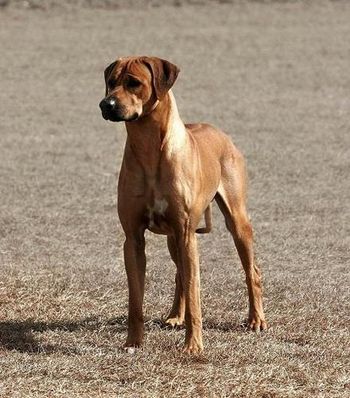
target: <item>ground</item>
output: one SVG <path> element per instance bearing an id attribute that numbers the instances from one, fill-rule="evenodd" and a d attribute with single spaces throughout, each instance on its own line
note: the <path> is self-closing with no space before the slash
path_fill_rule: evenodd
<path id="1" fill-rule="evenodd" d="M 297 2 L 207 2 L 173 2 L 178 6 L 99 8 L 83 7 L 23 7 L 11 5 L 0 10 L 0 105 L 0 397 L 303 397 L 348 397 L 350 393 L 349 363 L 350 157 L 350 23 L 349 1 L 317 1 Z M 170 308 L 174 286 L 175 269 L 166 250 L 166 239 L 147 233 L 148 264 L 145 301 L 146 339 L 144 348 L 131 355 L 121 349 L 126 336 L 127 291 L 122 252 L 123 235 L 116 213 L 116 185 L 125 139 L 124 125 L 104 122 L 97 107 L 104 93 L 103 70 L 115 57 L 132 54 L 150 54 L 169 59 L 182 69 L 174 90 L 184 122 L 207 121 L 228 132 L 246 157 L 249 173 L 249 212 L 254 226 L 257 256 L 264 278 L 264 300 L 270 331 L 259 335 L 247 332 L 240 326 L 247 314 L 247 296 L 243 272 L 219 211 L 214 207 L 214 232 L 200 237 L 202 298 L 205 352 L 199 356 L 187 356 L 181 353 L 185 330 L 166 330 L 161 323 Z"/>

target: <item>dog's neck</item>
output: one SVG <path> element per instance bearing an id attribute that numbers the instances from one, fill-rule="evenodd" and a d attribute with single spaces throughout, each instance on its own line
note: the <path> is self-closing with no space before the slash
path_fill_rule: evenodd
<path id="1" fill-rule="evenodd" d="M 174 96 L 170 90 L 166 95 L 149 114 L 135 121 L 125 123 L 128 135 L 126 147 L 129 147 L 139 163 L 147 174 L 156 174 L 160 163 L 160 159 L 170 159 L 180 153 L 186 142 L 187 137 L 187 133 L 184 125 L 180 118 Z"/>

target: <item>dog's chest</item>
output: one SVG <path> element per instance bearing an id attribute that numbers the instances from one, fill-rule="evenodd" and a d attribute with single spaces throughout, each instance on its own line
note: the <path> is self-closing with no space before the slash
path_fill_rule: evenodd
<path id="1" fill-rule="evenodd" d="M 169 207 L 169 200 L 167 195 L 160 189 L 158 187 L 156 183 L 153 183 L 148 186 L 146 198 L 147 198 L 146 205 L 145 216 L 146 218 L 147 228 L 153 232 L 163 234 L 169 233 L 168 215 Z"/>
<path id="2" fill-rule="evenodd" d="M 160 198 L 162 199 L 155 199 L 152 201 L 154 202 L 147 205 L 147 215 L 149 219 L 149 225 L 152 226 L 155 222 L 155 218 L 158 217 L 165 217 L 165 213 L 169 204 L 165 198 Z"/>

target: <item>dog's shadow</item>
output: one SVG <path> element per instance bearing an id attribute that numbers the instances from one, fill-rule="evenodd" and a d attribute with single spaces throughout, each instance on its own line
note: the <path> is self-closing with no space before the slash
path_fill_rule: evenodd
<path id="1" fill-rule="evenodd" d="M 90 317 L 75 321 L 68 321 L 46 322 L 35 321 L 30 319 L 22 321 L 8 321 L 0 322 L 0 350 L 14 350 L 19 352 L 36 354 L 43 353 L 48 354 L 56 352 L 60 352 L 66 354 L 77 354 L 80 352 L 75 348 L 58 345 L 43 344 L 37 337 L 37 333 L 42 333 L 47 331 L 66 332 L 72 332 L 80 330 L 97 330 L 104 326 L 108 326 L 112 328 L 114 333 L 124 333 L 127 329 L 127 320 L 125 315 L 105 321 L 97 317 Z"/>
<path id="2" fill-rule="evenodd" d="M 8 321 L 0 322 L 0 350 L 14 350 L 22 353 L 39 354 L 50 354 L 59 352 L 68 355 L 75 355 L 79 354 L 78 348 L 72 347 L 68 347 L 61 345 L 46 344 L 40 341 L 37 334 L 49 331 L 62 332 L 73 332 L 81 330 L 95 331 L 107 326 L 115 333 L 127 334 L 127 316 L 120 316 L 118 317 L 105 320 L 98 317 L 89 317 L 75 321 L 68 321 L 46 322 L 35 321 L 30 319 L 22 321 Z M 213 319 L 209 319 L 203 323 L 203 330 L 211 329 L 223 332 L 242 330 L 242 326 L 234 322 L 217 322 Z M 164 320 L 159 318 L 146 321 L 145 326 L 146 330 L 163 329 L 173 329 L 165 324 Z M 174 328 L 175 330 L 184 329 L 184 326 Z"/>

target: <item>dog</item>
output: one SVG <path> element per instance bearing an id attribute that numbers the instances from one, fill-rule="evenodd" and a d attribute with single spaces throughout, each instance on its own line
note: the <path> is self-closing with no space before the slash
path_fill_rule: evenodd
<path id="1" fill-rule="evenodd" d="M 104 119 L 114 122 L 125 121 L 127 137 L 118 185 L 118 213 L 125 235 L 124 256 L 129 292 L 128 333 L 125 347 L 131 351 L 142 345 L 144 334 L 143 301 L 146 260 L 144 234 L 146 229 L 158 234 L 167 235 L 167 243 L 171 257 L 177 268 L 175 294 L 172 307 L 166 321 L 169 326 L 186 325 L 184 352 L 196 354 L 203 350 L 200 296 L 200 275 L 196 233 L 208 233 L 211 229 L 211 202 L 215 199 L 225 218 L 226 227 L 232 235 L 245 272 L 249 299 L 248 327 L 255 331 L 265 330 L 267 326 L 263 309 L 260 271 L 255 262 L 253 248 L 253 233 L 246 209 L 246 176 L 243 156 L 234 145 L 228 135 L 208 124 L 184 124 L 180 118 L 174 96 L 171 89 L 178 76 L 179 68 L 171 62 L 155 57 L 142 56 L 119 58 L 108 66 L 104 73 L 106 88 L 105 96 L 99 104 Z M 197 228 L 204 214 L 206 224 L 205 228 Z"/>

